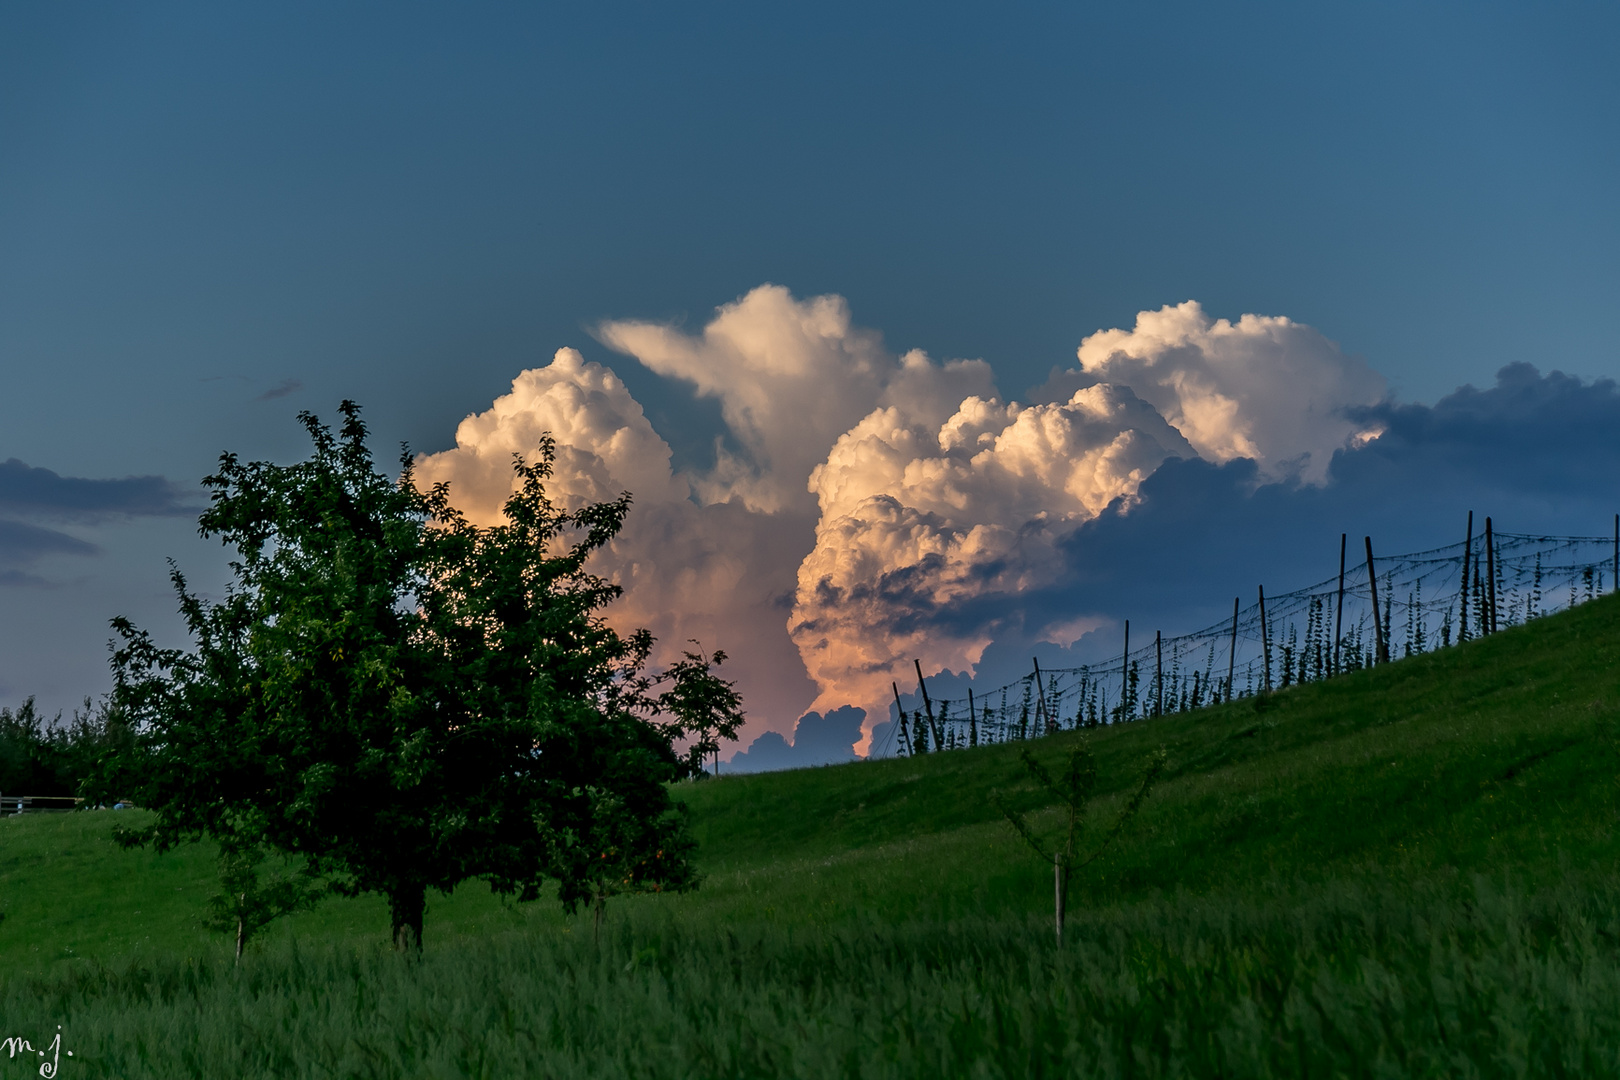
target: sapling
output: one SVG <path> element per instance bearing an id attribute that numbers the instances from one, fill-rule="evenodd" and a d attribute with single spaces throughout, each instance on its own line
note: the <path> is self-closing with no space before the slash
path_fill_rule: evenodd
<path id="1" fill-rule="evenodd" d="M 1087 743 L 1083 740 L 1070 754 L 1065 771 L 1057 780 L 1025 748 L 1019 755 L 1035 780 L 1061 803 L 1066 819 L 1061 832 L 1047 836 L 1040 835 L 1022 813 L 1010 806 L 998 792 L 991 797 L 1017 833 L 1042 859 L 1052 864 L 1054 873 L 1055 931 L 1058 944 L 1062 944 L 1066 913 L 1066 898 L 1070 871 L 1090 865 L 1108 851 L 1138 811 L 1167 764 L 1168 754 L 1162 747 L 1151 755 L 1141 781 L 1112 826 L 1095 849 L 1081 859 L 1078 852 L 1086 808 L 1095 790 L 1096 780 L 1095 760 Z"/>
<path id="2" fill-rule="evenodd" d="M 735 741 L 745 720 L 741 696 L 735 689 L 734 682 L 722 678 L 713 672 L 729 658 L 721 649 L 707 655 L 698 641 L 689 639 L 697 651 L 684 651 L 683 659 L 672 664 L 652 682 L 670 685 L 655 699 L 658 707 L 673 718 L 662 726 L 672 742 L 681 739 L 691 740 L 681 760 L 688 775 L 696 779 L 707 775 L 704 763 L 712 758 L 717 776 L 722 739 Z"/>
<path id="3" fill-rule="evenodd" d="M 593 939 L 598 942 L 607 900 L 615 896 L 642 893 L 687 891 L 697 886 L 698 878 L 689 856 L 696 845 L 687 833 L 685 804 L 659 805 L 646 800 L 634 803 L 609 790 L 591 786 L 570 793 L 583 805 L 584 812 L 575 815 L 575 828 L 548 831 L 553 870 L 562 883 L 561 900 L 571 914 L 582 902 L 589 905 L 593 918 Z"/>
<path id="4" fill-rule="evenodd" d="M 227 933 L 235 932 L 235 959 L 239 964 L 246 945 L 256 933 L 275 919 L 312 906 L 326 889 L 307 874 L 277 874 L 264 881 L 259 872 L 265 854 L 258 846 L 227 846 L 222 848 L 219 859 L 222 892 L 209 899 L 209 915 L 203 920 L 206 928 Z"/>

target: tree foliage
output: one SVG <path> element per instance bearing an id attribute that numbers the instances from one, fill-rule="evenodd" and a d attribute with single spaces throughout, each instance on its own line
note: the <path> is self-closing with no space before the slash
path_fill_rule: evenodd
<path id="1" fill-rule="evenodd" d="M 251 939 L 274 919 L 313 906 L 325 889 L 307 873 L 273 873 L 267 878 L 261 875 L 265 852 L 259 847 L 238 848 L 223 847 L 219 857 L 221 891 L 209 899 L 209 912 L 203 921 L 206 928 L 235 935 L 235 957 L 238 962 Z"/>
<path id="2" fill-rule="evenodd" d="M 705 776 L 704 763 L 712 757 L 717 771 L 721 740 L 735 740 L 745 720 L 741 698 L 732 681 L 721 679 L 713 670 L 725 662 L 727 655 L 721 649 L 708 656 L 697 641 L 693 640 L 696 651 L 685 651 L 682 659 L 669 666 L 657 679 L 660 684 L 667 683 L 669 688 L 658 694 L 657 704 L 663 714 L 672 718 L 665 725 L 672 738 L 689 740 L 682 758 L 689 776 Z"/>
<path id="3" fill-rule="evenodd" d="M 666 852 L 639 871 L 642 886 L 690 884 L 681 824 L 663 784 L 681 769 L 642 672 L 653 640 L 643 631 L 621 638 L 601 617 L 620 589 L 586 571 L 586 560 L 618 532 L 631 497 L 564 511 L 545 494 L 555 450 L 548 436 L 535 463 L 514 461 L 519 482 L 500 526 L 476 527 L 451 505 L 447 485 L 419 491 L 407 456 L 397 481 L 375 469 L 357 407 L 346 401 L 337 435 L 308 413 L 299 416 L 315 446 L 309 460 L 286 466 L 223 455 L 199 529 L 236 549 L 232 585 L 217 602 L 194 595 L 177 569 L 172 574 L 193 648 L 160 649 L 146 632 L 119 618 L 115 698 L 136 726 L 138 746 L 101 777 L 103 786 L 135 786 L 137 800 L 158 815 L 150 827 L 125 839 L 164 847 L 208 835 L 239 851 L 262 845 L 298 857 L 345 895 L 375 891 L 388 899 L 397 947 L 420 946 L 426 891 L 481 877 L 501 893 L 532 900 L 547 875 L 558 876 L 568 905 L 593 892 L 582 878 L 578 839 L 600 832 L 602 807 L 635 816 L 634 853 Z"/>
<path id="4" fill-rule="evenodd" d="M 1056 778 L 1025 748 L 1019 756 L 1038 785 L 1061 806 L 1062 825 L 1056 833 L 1042 833 L 1000 793 L 993 796 L 997 806 L 1017 834 L 1044 860 L 1054 866 L 1055 933 L 1061 944 L 1066 916 L 1066 899 L 1069 874 L 1075 869 L 1090 865 L 1108 851 L 1140 809 L 1169 760 L 1163 748 L 1152 754 L 1141 781 L 1106 834 L 1090 853 L 1082 856 L 1079 850 L 1086 810 L 1096 786 L 1095 758 L 1084 739 L 1070 754 L 1063 773 Z"/>
<path id="5" fill-rule="evenodd" d="M 26 699 L 17 709 L 0 708 L 0 791 L 17 795 L 73 796 L 82 782 L 96 771 L 98 761 L 127 741 L 127 731 L 118 714 L 104 701 L 95 704 L 88 698 L 66 723 L 60 713 L 50 720 L 38 709 L 33 698 Z"/>

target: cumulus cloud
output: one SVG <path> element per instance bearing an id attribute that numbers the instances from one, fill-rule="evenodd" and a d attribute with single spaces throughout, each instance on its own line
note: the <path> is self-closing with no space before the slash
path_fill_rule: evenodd
<path id="1" fill-rule="evenodd" d="M 1028 406 L 970 395 L 948 417 L 910 415 L 900 404 L 876 410 L 838 441 L 810 479 L 821 508 L 816 547 L 800 566 L 791 631 L 812 676 L 823 690 L 818 707 L 852 699 L 876 715 L 895 667 L 917 656 L 932 670 L 966 670 L 976 664 L 1005 617 L 989 613 L 978 623 L 945 625 L 937 613 L 982 595 L 1016 593 L 1046 586 L 1062 566 L 1056 544 L 1076 523 L 1091 519 L 1113 502 L 1132 499 L 1141 483 L 1169 456 L 1197 456 L 1185 438 L 1127 388 L 1101 384 L 1079 389 L 1067 402 Z"/>
<path id="2" fill-rule="evenodd" d="M 795 726 L 791 740 L 774 731 L 768 731 L 755 738 L 748 748 L 735 754 L 727 766 L 733 772 L 764 772 L 847 762 L 856 759 L 855 747 L 862 737 L 865 712 L 859 708 L 845 707 L 823 714 L 812 711 L 800 718 Z"/>
<path id="3" fill-rule="evenodd" d="M 1334 454 L 1324 485 L 1265 480 L 1254 461 L 1239 459 L 1220 465 L 1199 459 L 1168 461 L 1143 483 L 1128 511 L 1118 505 L 1073 530 L 1059 542 L 1062 566 L 1049 586 L 1020 593 L 989 594 L 932 613 L 942 627 L 982 619 L 986 610 L 1018 613 L 1018 623 L 1004 626 L 973 670 L 992 686 L 1028 672 L 1032 652 L 1046 668 L 1117 655 L 1121 619 L 1131 619 L 1134 634 L 1161 629 L 1168 635 L 1197 629 L 1229 618 L 1234 595 L 1250 603 L 1259 584 L 1270 594 L 1330 578 L 1336 573 L 1340 534 L 1349 534 L 1352 560 L 1363 535 L 1370 535 L 1380 555 L 1419 550 L 1462 540 L 1468 513 L 1474 510 L 1476 535 L 1488 513 L 1500 532 L 1607 536 L 1613 528 L 1620 460 L 1620 390 L 1612 380 L 1590 382 L 1520 363 L 1503 368 L 1490 388 L 1464 387 L 1433 404 L 1379 405 L 1365 419 L 1387 426 L 1381 439 Z M 1023 628 L 1078 615 L 1098 616 L 1099 631 L 1069 649 L 1043 643 Z M 963 694 L 965 687 L 941 678 L 936 694 Z"/>
<path id="4" fill-rule="evenodd" d="M 1084 339 L 1077 351 L 1081 372 L 1096 379 L 1126 386 L 1155 407 L 1208 460 L 1224 462 L 1239 458 L 1255 459 L 1270 479 L 1297 471 L 1310 483 L 1323 483 L 1334 451 L 1375 436 L 1380 429 L 1353 418 L 1356 411 L 1380 403 L 1388 393 L 1385 380 L 1361 360 L 1348 355 L 1316 330 L 1283 317 L 1244 315 L 1236 322 L 1211 319 L 1195 301 L 1138 314 L 1134 329 L 1104 329 Z"/>
<path id="5" fill-rule="evenodd" d="M 671 474 L 671 448 L 652 428 L 641 407 L 613 371 L 594 363 L 587 363 L 576 349 L 559 349 L 549 364 L 522 372 L 513 381 L 511 391 L 495 400 L 487 411 L 466 417 L 456 429 L 456 449 L 417 458 L 419 477 L 427 483 L 452 482 L 456 504 L 475 521 L 487 525 L 501 520 L 501 507 L 514 489 L 513 455 L 532 460 L 542 436 L 549 432 L 557 441 L 556 472 L 549 489 L 560 503 L 574 506 L 616 498 L 624 490 L 631 491 L 639 507 L 684 501 L 689 493 L 684 481 Z"/>
<path id="6" fill-rule="evenodd" d="M 596 330 L 601 342 L 634 358 L 656 373 L 690 383 L 699 395 L 718 399 L 729 431 L 743 450 L 739 455 L 722 450 L 715 472 L 697 482 L 705 502 L 738 498 L 754 511 L 813 511 L 805 480 L 835 440 L 888 395 L 930 393 L 940 373 L 918 353 L 899 360 L 884 350 L 880 333 L 853 326 L 847 303 L 836 295 L 797 300 L 784 288 L 765 284 L 720 309 L 699 334 L 689 334 L 672 325 L 633 321 L 605 321 Z M 946 379 L 987 387 L 990 369 L 979 362 L 954 366 Z"/>
<path id="7" fill-rule="evenodd" d="M 565 347 L 547 365 L 522 372 L 487 411 L 467 417 L 457 428 L 455 448 L 417 458 L 418 479 L 425 483 L 449 482 L 454 503 L 474 521 L 493 524 L 514 487 L 513 454 L 533 460 L 542 435 L 550 431 L 558 445 L 551 495 L 570 508 L 632 492 L 633 509 L 620 535 L 593 561 L 592 570 L 623 585 L 625 597 L 608 611 L 610 621 L 622 631 L 645 626 L 660 639 L 659 660 L 673 660 L 692 638 L 732 655 L 725 674 L 737 678 L 750 711 L 767 716 L 797 716 L 810 691 L 792 644 L 782 629 L 785 597 L 792 589 L 793 569 L 809 544 L 803 528 L 735 502 L 704 506 L 692 500 L 689 479 L 671 470 L 671 452 L 615 373 Z"/>
<path id="8" fill-rule="evenodd" d="M 450 480 L 454 499 L 476 520 L 495 521 L 512 484 L 511 455 L 532 453 L 543 431 L 559 441 L 554 492 L 566 502 L 607 499 L 629 489 L 636 503 L 624 531 L 594 568 L 626 587 L 614 622 L 651 628 L 672 658 L 690 637 L 730 652 L 755 723 L 778 734 L 748 750 L 749 760 L 788 760 L 802 741 L 781 735 L 808 706 L 847 726 L 851 704 L 874 718 L 886 713 L 890 678 L 916 656 L 931 670 L 972 672 L 998 640 L 1070 641 L 1107 620 L 1092 610 L 1057 611 L 1009 600 L 1063 590 L 1076 576 L 1072 536 L 1089 521 L 1131 514 L 1150 478 L 1169 460 L 1243 463 L 1254 487 L 1282 478 L 1323 484 L 1334 453 L 1396 423 L 1381 378 L 1314 330 L 1278 317 L 1211 320 L 1194 302 L 1138 315 L 1134 329 L 1095 333 L 1078 348 L 1079 364 L 1029 404 L 1004 399 L 983 360 L 934 361 L 920 352 L 891 354 L 876 331 L 857 326 L 840 296 L 799 298 L 767 284 L 720 308 L 701 330 L 636 320 L 605 321 L 594 330 L 600 342 L 720 403 L 725 429 L 712 470 L 675 472 L 670 449 L 613 371 L 569 349 L 515 379 L 511 391 L 459 425 L 455 448 L 418 459 L 422 480 Z"/>

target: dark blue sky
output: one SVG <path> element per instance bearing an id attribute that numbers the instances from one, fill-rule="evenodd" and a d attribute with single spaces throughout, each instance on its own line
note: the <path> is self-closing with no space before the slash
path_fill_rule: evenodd
<path id="1" fill-rule="evenodd" d="M 1386 375 L 1400 400 L 1428 402 L 1517 360 L 1590 378 L 1620 375 L 1613 316 L 1620 277 L 1620 11 L 1609 5 L 1015 5 L 282 5 L 10 3 L 0 8 L 0 456 L 71 478 L 160 477 L 188 486 L 225 450 L 280 456 L 301 450 L 293 411 L 362 400 L 382 442 L 444 449 L 458 423 L 564 344 L 616 367 L 682 464 L 710 462 L 719 409 L 598 345 L 584 329 L 609 316 L 704 322 L 713 308 L 768 280 L 804 296 L 835 291 L 894 348 L 990 360 L 1004 393 L 1022 394 L 1100 327 L 1129 326 L 1138 311 L 1195 298 L 1213 315 L 1280 314 L 1314 326 Z M 61 529 L 102 554 L 59 551 L 27 572 L 52 588 L 0 592 L 15 628 L 0 643 L 0 700 L 36 691 L 56 706 L 104 686 L 105 617 L 164 612 L 162 555 L 214 558 L 189 540 L 184 516 L 113 513 Z"/>

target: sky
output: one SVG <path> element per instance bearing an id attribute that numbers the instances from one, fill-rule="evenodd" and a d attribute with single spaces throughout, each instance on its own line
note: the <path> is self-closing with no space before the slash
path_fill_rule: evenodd
<path id="1" fill-rule="evenodd" d="M 292 461 L 305 451 L 295 413 L 359 400 L 385 460 L 403 443 L 486 519 L 498 512 L 506 461 L 551 429 L 566 450 L 558 485 L 580 500 L 632 490 L 638 510 L 603 568 L 627 583 L 621 614 L 676 650 L 691 636 L 731 654 L 761 761 L 826 760 L 864 707 L 868 732 L 896 667 L 990 679 L 1041 652 L 1071 656 L 1125 617 L 1188 629 L 1261 574 L 1287 587 L 1322 577 L 1339 532 L 1375 530 L 1397 550 L 1448 542 L 1469 508 L 1529 531 L 1605 532 L 1617 503 L 1614 298 L 1620 282 L 1619 14 L 1609 5 L 761 5 L 93 4 L 16 2 L 0 8 L 0 706 L 34 695 L 52 711 L 108 689 L 108 619 L 123 614 L 179 645 L 167 558 L 206 591 L 224 587 L 226 552 L 194 535 L 201 479 L 221 452 Z"/>

